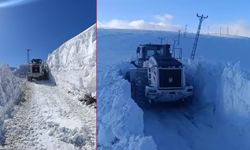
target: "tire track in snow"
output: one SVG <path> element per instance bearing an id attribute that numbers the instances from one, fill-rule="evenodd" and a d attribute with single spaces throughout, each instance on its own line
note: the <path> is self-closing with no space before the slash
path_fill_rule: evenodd
<path id="1" fill-rule="evenodd" d="M 158 150 L 163 150 L 167 149 L 176 150 L 183 150 L 181 149 L 190 150 L 210 150 L 212 149 L 217 150 L 226 149 L 230 150 L 239 149 L 239 148 L 245 150 L 249 149 L 249 142 L 246 140 L 249 139 L 249 126 L 240 127 L 226 120 L 224 120 L 213 115 L 213 107 L 209 105 L 205 107 L 177 108 L 168 108 L 157 110 L 144 110 L 144 132 L 146 136 L 152 136 L 157 145 Z"/>
<path id="2" fill-rule="evenodd" d="M 47 82 L 39 82 L 38 84 L 34 83 L 28 83 L 28 86 L 26 96 L 27 100 L 19 106 L 14 114 L 13 118 L 6 121 L 6 148 L 21 149 L 91 149 L 95 149 L 95 109 L 87 106 L 82 105 L 81 103 L 56 86 L 54 86 Z"/>

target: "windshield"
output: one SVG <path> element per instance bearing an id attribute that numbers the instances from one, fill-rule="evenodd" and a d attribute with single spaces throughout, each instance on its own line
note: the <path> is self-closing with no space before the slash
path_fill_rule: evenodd
<path id="1" fill-rule="evenodd" d="M 42 62 L 42 60 L 40 59 L 32 59 L 32 63 L 39 64 L 43 63 Z"/>
<path id="2" fill-rule="evenodd" d="M 154 55 L 159 56 L 164 56 L 164 48 L 162 47 L 145 47 L 145 56 L 147 60 L 149 57 Z"/>

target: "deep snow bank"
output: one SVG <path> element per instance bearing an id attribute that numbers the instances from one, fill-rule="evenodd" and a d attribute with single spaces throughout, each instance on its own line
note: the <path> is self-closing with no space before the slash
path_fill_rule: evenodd
<path id="1" fill-rule="evenodd" d="M 13 74 L 9 66 L 5 65 L 0 65 L 0 145 L 3 141 L 3 122 L 6 118 L 10 112 L 13 108 L 13 107 L 21 98 L 22 90 L 21 92 L 22 84 L 23 82 L 15 76 Z"/>
<path id="2" fill-rule="evenodd" d="M 99 80 L 99 98 L 102 101 L 98 101 L 98 141 L 100 149 L 156 149 L 156 144 L 159 149 L 173 148 L 171 144 L 175 146 L 175 149 L 181 149 L 186 146 L 186 149 L 190 149 L 190 145 L 195 149 L 233 149 L 238 145 L 242 145 L 242 149 L 248 149 L 250 146 L 246 140 L 250 135 L 248 131 L 250 128 L 248 127 L 250 110 L 250 96 L 249 92 L 250 86 L 250 79 L 247 73 L 242 71 L 238 63 L 234 64 L 219 64 L 207 62 L 202 60 L 192 62 L 190 61 L 185 61 L 186 69 L 188 76 L 188 80 L 194 87 L 195 92 L 193 104 L 183 109 L 173 111 L 173 109 L 167 107 L 165 111 L 160 110 L 155 114 L 161 120 L 157 120 L 167 129 L 163 131 L 154 124 L 149 125 L 144 123 L 150 123 L 150 121 L 144 121 L 145 114 L 130 97 L 130 85 L 123 77 L 127 69 L 131 68 L 130 63 L 121 63 L 112 67 L 106 72 L 101 72 Z M 163 141 L 169 139 L 164 143 L 171 143 L 170 146 L 162 143 L 155 142 L 157 134 L 150 138 L 151 135 L 145 136 L 145 125 L 149 127 L 157 133 L 162 134 Z M 170 139 L 175 137 L 176 140 L 173 144 Z M 199 142 L 201 136 L 204 142 Z M 231 144 L 225 145 L 221 144 L 224 142 Z M 151 116 L 147 114 L 146 117 Z M 218 140 L 221 138 L 220 143 Z M 182 143 L 180 145 L 176 143 Z"/>
<path id="3" fill-rule="evenodd" d="M 223 115 L 223 117 L 227 116 L 230 118 L 238 116 L 243 117 L 249 117 L 250 109 L 250 96 L 249 92 L 250 88 L 250 75 L 246 72 L 241 69 L 239 63 L 231 64 L 215 64 L 199 60 L 201 61 L 190 62 L 190 61 L 186 63 L 187 70 L 186 71 L 189 76 L 189 78 L 194 86 L 195 96 L 195 100 L 200 104 L 204 104 L 213 105 L 214 113 L 219 115 L 219 116 Z"/>
<path id="4" fill-rule="evenodd" d="M 29 70 L 29 65 L 25 64 L 18 66 L 18 68 L 15 68 L 13 72 L 14 74 L 15 75 L 21 78 L 26 78 L 26 76 Z"/>
<path id="5" fill-rule="evenodd" d="M 96 86 L 96 25 L 93 25 L 75 37 L 70 40 L 66 42 L 57 49 L 51 54 L 48 57 L 47 63 L 50 69 L 51 73 L 54 78 L 55 82 L 60 86 L 69 91 L 78 91 L 86 93 L 90 93 L 95 96 Z"/>
<path id="6" fill-rule="evenodd" d="M 250 81 L 249 74 L 241 70 L 239 63 L 233 64 L 223 64 L 213 63 L 201 60 L 193 62 L 189 61 L 185 61 L 186 67 L 186 71 L 188 75 L 188 79 L 194 87 L 194 99 L 192 104 L 182 108 L 167 108 L 163 110 L 148 111 L 144 112 L 144 123 L 146 135 L 151 135 L 155 141 L 159 150 L 171 149 L 176 150 L 186 149 L 201 150 L 199 149 L 208 150 L 213 149 L 218 150 L 225 149 L 232 150 L 237 149 L 248 150 L 250 147 L 250 143 L 246 140 L 250 138 L 249 114 L 249 105 L 250 99 L 249 95 Z M 170 141 L 176 141 L 174 142 L 168 142 Z"/>
<path id="7" fill-rule="evenodd" d="M 143 112 L 135 103 L 130 97 L 130 83 L 123 78 L 124 74 L 129 67 L 132 67 L 127 63 L 122 63 L 113 67 L 102 75 L 100 75 L 98 90 L 99 90 L 99 97 L 100 101 L 98 101 L 98 127 L 99 131 L 98 136 L 99 149 L 103 149 L 104 150 L 109 149 L 132 150 L 155 150 L 156 146 L 153 141 L 151 137 L 145 137 L 143 132 L 144 128 L 143 123 Z"/>
<path id="8" fill-rule="evenodd" d="M 188 61 L 184 61 L 186 67 L 186 71 L 189 76 L 188 80 L 193 84 L 195 89 L 194 102 L 186 108 L 168 108 L 161 110 L 142 112 L 136 105 L 130 97 L 130 88 L 128 84 L 122 77 L 122 73 L 120 68 L 130 68 L 126 65 L 117 65 L 124 61 L 128 61 L 135 56 L 136 48 L 139 44 L 146 43 L 156 43 L 160 41 L 158 37 L 167 36 L 167 42 L 173 45 L 173 40 L 177 38 L 178 32 L 161 32 L 147 31 L 125 30 L 99 30 L 98 35 L 98 47 L 99 51 L 98 56 L 98 98 L 102 100 L 98 102 L 99 141 L 100 147 L 110 149 L 120 148 L 117 145 L 125 145 L 122 149 L 128 148 L 129 140 L 127 140 L 127 144 L 122 144 L 115 134 L 118 129 L 132 131 L 130 126 L 136 125 L 140 126 L 136 133 L 128 132 L 122 136 L 118 135 L 124 139 L 128 139 L 134 135 L 153 136 L 150 139 L 151 143 L 155 142 L 159 150 L 169 149 L 174 150 L 190 149 L 195 150 L 209 150 L 214 149 L 218 150 L 225 149 L 231 150 L 238 149 L 248 150 L 250 146 L 248 139 L 250 138 L 249 114 L 250 93 L 249 95 L 250 79 L 248 73 L 244 72 L 236 62 L 240 60 L 243 68 L 249 70 L 249 65 L 248 50 L 250 46 L 249 39 L 243 39 L 225 38 L 202 35 L 199 42 L 196 58 L 204 56 L 206 60 L 198 60 L 194 62 Z M 180 46 L 183 50 L 183 57 L 189 57 L 194 38 L 192 34 L 188 34 L 186 38 L 181 36 Z M 134 117 L 134 115 L 138 115 L 135 123 L 124 118 Z M 123 108 L 132 108 L 122 113 L 120 113 Z M 234 62 L 231 64 L 225 64 L 225 62 Z M 144 121 L 141 127 L 141 120 Z M 112 126 L 111 122 L 116 122 Z M 138 146 L 138 142 L 133 142 Z"/>

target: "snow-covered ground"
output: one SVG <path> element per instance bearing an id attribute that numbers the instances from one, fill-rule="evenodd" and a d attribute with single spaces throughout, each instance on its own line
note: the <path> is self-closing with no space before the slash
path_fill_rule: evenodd
<path id="1" fill-rule="evenodd" d="M 246 38 L 231 38 L 207 36 L 202 35 L 199 41 L 197 52 L 198 59 L 193 62 L 187 59 L 183 60 L 186 66 L 186 71 L 189 77 L 190 82 L 194 85 L 195 90 L 194 101 L 192 105 L 182 106 L 167 105 L 156 109 L 142 110 L 138 107 L 130 97 L 130 87 L 128 81 L 124 80 L 123 75 L 131 66 L 128 62 L 135 57 L 136 48 L 139 44 L 159 42 L 159 37 L 166 36 L 170 43 L 177 38 L 178 33 L 172 32 L 139 31 L 133 30 L 107 30 L 99 29 L 98 34 L 98 97 L 99 101 L 98 106 L 98 142 L 100 149 L 154 149 L 163 150 L 167 149 L 176 150 L 188 149 L 192 150 L 229 149 L 229 150 L 240 149 L 246 150 L 250 148 L 248 140 L 250 136 L 250 121 L 249 117 L 250 107 L 250 98 L 249 96 L 250 80 L 248 56 L 248 50 L 250 46 L 250 39 Z M 183 48 L 183 53 L 185 58 L 189 57 L 193 42 L 193 35 L 189 34 L 185 39 L 182 35 L 179 47 Z"/>
<path id="2" fill-rule="evenodd" d="M 27 101 L 22 102 L 20 106 L 16 108 L 13 118 L 6 120 L 5 125 L 6 131 L 5 135 L 6 139 L 4 148 L 21 149 L 78 149 L 82 146 L 82 149 L 95 149 L 95 132 L 96 128 L 95 115 L 95 109 L 88 106 L 82 105 L 80 101 L 70 93 L 68 93 L 49 82 L 39 82 L 37 83 L 27 83 L 25 99 Z"/>
<path id="3" fill-rule="evenodd" d="M 51 81 L 42 81 L 26 82 L 25 84 L 15 83 L 18 81 L 24 81 L 24 79 L 20 79 L 14 76 L 12 72 L 7 69 L 1 70 L 1 66 L 0 69 L 1 89 L 0 93 L 2 97 L 0 102 L 4 104 L 1 108 L 1 116 L 6 116 L 7 109 L 12 108 L 12 112 L 10 116 L 2 119 L 1 128 L 3 132 L 1 134 L 4 143 L 0 149 L 49 149 L 53 150 L 58 149 L 64 149 L 68 150 L 75 149 L 93 150 L 96 149 L 96 108 L 92 105 L 88 106 L 79 101 L 86 94 L 90 94 L 95 97 L 96 75 L 96 45 L 96 25 L 94 25 L 65 43 L 49 55 L 47 62 L 50 68 L 51 74 L 50 73 Z M 16 100 L 17 94 L 20 89 L 25 93 L 18 98 L 23 98 L 23 100 L 20 104 L 15 106 L 13 104 Z M 22 66 L 13 71 L 16 75 L 21 77 L 26 71 L 25 66 Z"/>

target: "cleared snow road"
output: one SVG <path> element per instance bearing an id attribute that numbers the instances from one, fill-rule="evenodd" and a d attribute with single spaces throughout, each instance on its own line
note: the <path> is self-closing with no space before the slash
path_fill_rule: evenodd
<path id="1" fill-rule="evenodd" d="M 5 148 L 22 149 L 66 149 L 95 149 L 96 122 L 95 119 L 95 109 L 91 107 L 81 104 L 74 95 L 63 90 L 47 82 L 33 83 L 28 82 L 26 89 L 26 101 L 22 103 L 17 108 L 13 115 L 13 118 L 6 120 L 6 144 Z"/>
<path id="2" fill-rule="evenodd" d="M 249 127 L 248 123 L 238 126 L 225 119 L 217 118 L 214 116 L 213 109 L 212 105 L 203 105 L 203 106 L 194 108 L 182 107 L 174 107 L 170 108 L 168 107 L 157 110 L 144 110 L 144 133 L 148 136 L 152 136 L 154 140 L 157 145 L 158 150 L 164 150 L 168 149 L 175 150 L 183 150 L 181 149 L 190 150 L 220 150 L 222 149 L 233 150 L 237 149 L 248 150 L 250 145 L 248 141 L 249 137 Z"/>

